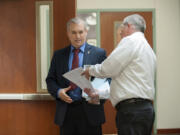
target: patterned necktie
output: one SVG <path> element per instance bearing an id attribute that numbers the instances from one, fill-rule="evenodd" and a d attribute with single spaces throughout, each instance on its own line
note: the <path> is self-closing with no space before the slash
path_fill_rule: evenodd
<path id="1" fill-rule="evenodd" d="M 79 59 L 78 55 L 80 51 L 80 49 L 74 49 L 73 52 L 74 52 L 72 64 L 72 69 L 71 67 L 72 70 L 78 67 L 79 67 Z M 70 82 L 71 90 L 73 90 L 78 87 L 74 84 L 75 83 Z"/>

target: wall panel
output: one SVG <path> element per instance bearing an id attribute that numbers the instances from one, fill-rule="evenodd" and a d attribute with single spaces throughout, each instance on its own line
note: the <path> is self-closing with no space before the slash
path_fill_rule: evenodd
<path id="1" fill-rule="evenodd" d="M 35 1 L 29 1 L 25 0 L 21 1 L 20 0 L 14 1 L 9 1 L 11 0 L 7 1 L 0 1 L 0 57 L 0 69 L 1 67 L 0 76 L 1 76 L 0 83 L 0 92 L 6 92 L 4 93 L 12 92 L 10 93 L 19 92 L 33 92 L 36 88 L 36 70 L 35 61 L 36 57 L 35 42 Z"/>
<path id="2" fill-rule="evenodd" d="M 0 92 L 2 93 L 36 93 L 36 37 L 35 2 L 36 0 L 4 0 L 0 2 L 0 60 Z M 75 16 L 75 1 L 69 1 L 53 0 L 54 4 L 54 46 L 54 50 L 60 49 L 69 44 L 66 34 L 66 23 L 71 17 Z"/>
<path id="3" fill-rule="evenodd" d="M 55 104 L 54 101 L 0 101 L 0 115 L 1 113 L 0 120 L 0 135 L 58 135 L 59 133 L 59 128 L 54 123 Z"/>
<path id="4" fill-rule="evenodd" d="M 0 70 L 0 93 L 36 93 L 36 35 L 35 4 L 36 0 L 0 0 Z M 0 100 L 0 135 L 55 135 L 59 134 L 59 128 L 54 124 L 55 102 L 53 101 L 32 101 L 10 100 Z M 54 4 L 54 15 L 53 19 L 54 25 L 54 50 L 61 48 L 69 44 L 66 35 L 66 21 L 75 16 L 75 1 L 57 0 L 53 0 Z"/>

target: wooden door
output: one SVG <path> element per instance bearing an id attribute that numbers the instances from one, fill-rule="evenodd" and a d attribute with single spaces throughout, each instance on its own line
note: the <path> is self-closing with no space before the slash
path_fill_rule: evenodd
<path id="1" fill-rule="evenodd" d="M 146 37 L 148 41 L 152 48 L 153 46 L 153 35 L 152 16 L 152 12 L 148 11 L 150 12 L 101 12 L 100 15 L 100 19 L 101 39 L 101 47 L 107 49 L 105 50 L 109 53 L 108 54 L 114 49 L 114 32 L 114 23 L 118 21 L 123 21 L 123 18 L 129 15 L 137 13 L 144 17 L 144 18 L 146 22 L 147 27 L 145 33 L 145 37 Z"/>

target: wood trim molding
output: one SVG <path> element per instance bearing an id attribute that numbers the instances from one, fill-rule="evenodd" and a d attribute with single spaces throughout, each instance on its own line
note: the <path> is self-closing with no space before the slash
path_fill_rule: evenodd
<path id="1" fill-rule="evenodd" d="M 38 94 L 32 93 L 16 94 L 13 94 L 15 93 L 9 94 L 10 93 L 6 94 L 0 94 L 0 101 L 4 100 L 8 101 L 6 100 L 37 100 L 35 101 L 44 100 L 48 100 L 46 101 L 50 100 L 54 100 L 52 96 L 50 94 L 46 93 L 42 94 L 43 93 L 39 94 L 41 93 Z"/>
<path id="2" fill-rule="evenodd" d="M 165 134 L 176 133 L 180 133 L 180 128 L 175 128 L 171 129 L 157 129 L 157 133 L 160 134 Z"/>

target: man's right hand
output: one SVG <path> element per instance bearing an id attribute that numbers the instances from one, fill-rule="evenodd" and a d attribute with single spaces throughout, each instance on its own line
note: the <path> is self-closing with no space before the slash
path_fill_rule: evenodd
<path id="1" fill-rule="evenodd" d="M 71 88 L 71 86 L 68 87 L 60 90 L 59 95 L 60 98 L 64 101 L 68 103 L 72 103 L 73 101 L 70 96 L 69 96 L 65 93 L 68 92 Z"/>
<path id="2" fill-rule="evenodd" d="M 84 75 L 88 81 L 90 77 L 89 68 L 88 68 L 83 72 L 81 73 L 82 77 Z"/>

